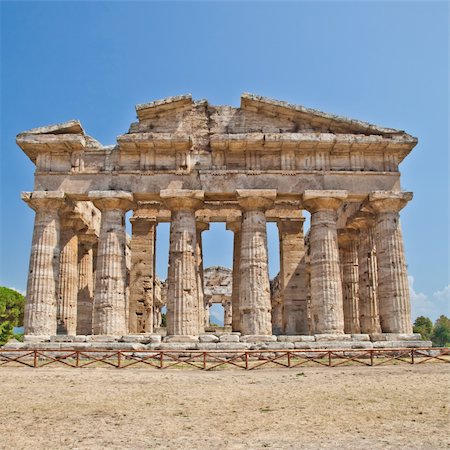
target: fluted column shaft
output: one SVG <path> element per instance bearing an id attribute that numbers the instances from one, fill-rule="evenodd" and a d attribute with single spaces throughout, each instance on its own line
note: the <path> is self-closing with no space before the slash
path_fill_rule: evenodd
<path id="1" fill-rule="evenodd" d="M 167 312 L 168 319 L 167 328 L 168 335 L 199 335 L 198 310 L 197 271 L 195 214 L 193 210 L 174 210 L 172 216 L 170 230 L 170 249 L 169 258 Z"/>
<path id="2" fill-rule="evenodd" d="M 303 219 L 300 220 L 288 219 L 279 221 L 278 225 L 280 240 L 280 275 L 282 310 L 283 317 L 282 322 L 282 327 L 285 334 L 308 334 L 308 323 L 307 314 L 306 291 L 305 252 L 303 229 Z"/>
<path id="3" fill-rule="evenodd" d="M 376 250 L 373 233 L 373 228 L 370 226 L 360 230 L 358 253 L 359 277 L 359 296 L 360 300 L 359 305 L 360 325 L 362 333 L 367 333 L 372 334 L 381 332 L 379 316 L 378 293 Z"/>
<path id="4" fill-rule="evenodd" d="M 344 231 L 339 235 L 340 255 L 340 260 L 342 272 L 343 305 L 344 319 L 344 332 L 349 334 L 356 333 L 360 333 L 359 308 L 359 277 L 358 254 L 358 247 L 357 232 Z"/>
<path id="5" fill-rule="evenodd" d="M 231 301 L 227 301 L 223 303 L 222 304 L 222 305 L 224 309 L 224 327 L 231 327 L 232 325 L 232 303 Z"/>
<path id="6" fill-rule="evenodd" d="M 62 205 L 64 194 L 60 192 L 34 192 L 22 194 L 22 198 L 36 211 L 28 277 L 24 322 L 25 334 L 34 335 L 55 335 L 57 330 L 57 299 L 59 272 L 59 245 L 60 225 L 59 210 Z"/>
<path id="7" fill-rule="evenodd" d="M 227 223 L 227 229 L 234 233 L 233 244 L 233 262 L 232 285 L 232 321 L 231 325 L 233 331 L 237 332 L 241 331 L 241 323 L 240 300 L 240 267 L 241 237 L 241 220 Z"/>
<path id="8" fill-rule="evenodd" d="M 206 321 L 206 306 L 204 298 L 204 274 L 203 257 L 202 236 L 202 232 L 209 229 L 209 224 L 204 222 L 196 221 L 196 257 L 197 279 L 197 286 L 198 308 L 198 315 L 199 333 L 203 333 L 205 331 Z M 209 322 L 209 316 L 208 319 Z"/>
<path id="9" fill-rule="evenodd" d="M 399 212 L 413 196 L 409 193 L 372 193 L 369 197 L 369 205 L 376 213 L 374 228 L 374 234 L 377 252 L 378 282 L 381 327 L 383 332 L 398 333 L 412 333 L 410 297 L 400 221 Z"/>
<path id="10" fill-rule="evenodd" d="M 276 195 L 275 191 L 250 190 L 246 191 L 237 191 L 239 203 L 242 209 L 241 247 L 240 258 L 240 296 L 241 330 L 242 335 L 268 335 L 272 334 L 270 288 L 268 266 L 266 223 L 265 210 L 272 205 Z"/>
<path id="11" fill-rule="evenodd" d="M 60 258 L 59 291 L 59 295 L 57 309 L 58 333 L 70 335 L 75 335 L 77 326 L 77 308 L 78 286 L 78 237 L 72 229 L 64 227 L 60 234 L 60 244 L 61 249 Z"/>
<path id="12" fill-rule="evenodd" d="M 130 220 L 132 224 L 131 253 L 130 288 L 129 317 L 129 333 L 133 334 L 138 333 L 152 333 L 154 325 L 153 309 L 154 301 L 155 257 L 156 223 L 156 217 L 142 217 L 138 215 L 140 211 L 136 211 L 134 216 Z"/>
<path id="13" fill-rule="evenodd" d="M 197 238 L 195 210 L 202 205 L 203 191 L 175 190 L 163 190 L 160 195 L 171 211 L 170 239 L 169 258 L 167 303 L 167 335 L 175 335 L 196 336 L 200 333 L 199 316 L 197 253 Z"/>
<path id="14" fill-rule="evenodd" d="M 311 288 L 311 312 L 314 332 L 318 334 L 325 333 L 344 333 L 344 327 L 342 284 L 340 271 L 336 221 L 337 221 L 337 210 L 346 196 L 346 191 L 306 191 L 304 195 L 304 205 L 311 213 L 310 244 Z"/>
<path id="15" fill-rule="evenodd" d="M 82 335 L 92 335 L 92 330 L 93 304 L 94 298 L 94 277 L 93 254 L 93 242 L 89 240 L 82 240 L 79 245 L 78 250 L 78 284 L 77 307 L 77 334 Z"/>
<path id="16" fill-rule="evenodd" d="M 131 207 L 132 195 L 121 191 L 99 191 L 90 193 L 90 197 L 101 211 L 101 225 L 98 246 L 93 321 L 93 333 L 97 335 L 122 335 L 127 334 L 126 305 L 126 288 L 127 283 L 125 213 Z"/>

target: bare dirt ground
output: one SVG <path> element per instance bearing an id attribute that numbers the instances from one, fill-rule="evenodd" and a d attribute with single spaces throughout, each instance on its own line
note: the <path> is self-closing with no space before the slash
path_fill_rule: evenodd
<path id="1" fill-rule="evenodd" d="M 163 371 L 132 369 L 125 370 L 107 369 L 0 369 L 0 449 L 152 449 L 156 448 L 179 449 L 393 449 L 432 449 L 450 448 L 449 407 L 450 371 L 447 364 L 430 364 L 421 366 L 401 366 L 283 369 L 271 369 L 249 372 L 230 370 L 211 372 L 184 370 Z"/>

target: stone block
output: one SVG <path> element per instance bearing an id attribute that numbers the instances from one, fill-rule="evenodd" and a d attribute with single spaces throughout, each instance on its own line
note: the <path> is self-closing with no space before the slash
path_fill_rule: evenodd
<path id="1" fill-rule="evenodd" d="M 76 341 L 75 340 L 75 336 L 73 335 L 53 335 L 55 336 L 50 336 L 50 342 L 55 342 L 64 343 L 68 342 L 68 343 Z"/>
<path id="2" fill-rule="evenodd" d="M 223 343 L 237 343 L 240 341 L 240 337 L 238 335 L 228 334 L 224 334 L 220 336 L 220 342 Z"/>
<path id="3" fill-rule="evenodd" d="M 196 350 L 198 345 L 197 343 L 193 342 L 189 343 L 189 342 L 182 343 L 184 342 L 164 342 L 159 345 L 159 349 L 162 350 Z"/>
<path id="4" fill-rule="evenodd" d="M 352 340 L 355 341 L 370 341 L 370 337 L 369 334 L 352 334 L 351 337 Z"/>
<path id="5" fill-rule="evenodd" d="M 373 343 L 369 341 L 353 341 L 351 345 L 351 348 L 354 349 L 369 349 L 373 348 Z"/>
<path id="6" fill-rule="evenodd" d="M 294 348 L 297 349 L 311 349 L 315 348 L 316 343 L 314 342 L 294 342 Z"/>
<path id="7" fill-rule="evenodd" d="M 315 349 L 319 350 L 321 349 L 325 350 L 330 349 L 336 350 L 343 349 L 349 349 L 353 348 L 352 345 L 356 345 L 356 343 L 351 341 L 322 341 L 320 342 L 298 342 L 294 343 L 296 349 Z"/>
<path id="8" fill-rule="evenodd" d="M 219 337 L 213 334 L 207 334 L 205 335 L 200 335 L 199 338 L 199 342 L 202 343 L 215 343 L 219 342 Z"/>
<path id="9" fill-rule="evenodd" d="M 64 342 L 60 344 L 61 351 L 62 350 L 68 351 L 73 350 L 89 350 L 93 349 L 93 347 L 91 343 L 87 342 L 75 342 L 71 343 L 67 342 L 65 344 Z"/>
<path id="10" fill-rule="evenodd" d="M 102 342 L 107 343 L 117 342 L 120 338 L 120 336 L 100 335 L 92 335 L 91 337 L 91 341 L 94 342 Z"/>
<path id="11" fill-rule="evenodd" d="M 186 344 L 199 342 L 199 338 L 198 336 L 184 335 L 171 335 L 163 338 L 163 342 L 166 343 L 186 343 Z"/>
<path id="12" fill-rule="evenodd" d="M 161 336 L 157 334 L 134 334 L 130 335 L 126 335 L 120 338 L 120 342 L 137 343 L 147 344 L 150 343 L 160 343 L 161 341 Z"/>
<path id="13" fill-rule="evenodd" d="M 395 349 L 396 348 L 402 349 L 403 348 L 414 348 L 429 347 L 431 343 L 430 341 L 414 340 L 409 341 L 401 340 L 399 341 L 379 341 L 373 342 L 373 348 L 387 348 L 387 349 L 391 348 Z"/>
<path id="14" fill-rule="evenodd" d="M 33 343 L 46 342 L 50 342 L 50 336 L 48 335 L 24 335 L 23 340 L 25 342 Z"/>
<path id="15" fill-rule="evenodd" d="M 217 346 L 217 350 L 243 350 L 251 348 L 249 343 L 235 342 L 220 342 L 216 344 Z"/>
<path id="16" fill-rule="evenodd" d="M 246 335 L 240 337 L 240 342 L 248 342 L 252 343 L 263 342 L 276 342 L 277 340 L 277 336 L 273 335 Z"/>
<path id="17" fill-rule="evenodd" d="M 47 342 L 38 342 L 34 343 L 28 343 L 31 345 L 27 345 L 27 349 L 46 350 L 60 350 L 61 348 L 61 343 Z"/>
<path id="18" fill-rule="evenodd" d="M 315 338 L 314 336 L 300 335 L 280 335 L 278 336 L 277 337 L 277 341 L 280 342 L 289 342 L 293 343 L 298 342 L 315 342 Z"/>
<path id="19" fill-rule="evenodd" d="M 26 349 L 27 345 L 26 343 L 20 342 L 14 340 L 14 341 L 6 343 L 1 349 L 8 350 L 15 350 Z"/>
<path id="20" fill-rule="evenodd" d="M 325 341 L 328 342 L 337 341 L 341 342 L 350 341 L 352 340 L 352 335 L 350 334 L 316 334 L 314 335 L 316 343 L 317 342 L 321 342 Z"/>
<path id="21" fill-rule="evenodd" d="M 90 342 L 92 336 L 88 335 L 76 335 L 75 337 L 74 335 L 74 341 L 72 341 L 77 343 L 83 342 Z"/>
<path id="22" fill-rule="evenodd" d="M 372 334 L 371 333 L 370 338 L 373 342 L 378 341 L 408 341 L 421 340 L 421 336 L 420 333 L 403 334 L 397 333 L 375 333 L 377 334 Z"/>
<path id="23" fill-rule="evenodd" d="M 250 349 L 255 350 L 277 350 L 294 349 L 295 347 L 294 343 L 292 342 L 260 342 L 258 343 L 252 343 Z"/>
<path id="24" fill-rule="evenodd" d="M 212 342 L 200 342 L 197 346 L 198 350 L 216 350 L 217 348 L 217 344 Z"/>

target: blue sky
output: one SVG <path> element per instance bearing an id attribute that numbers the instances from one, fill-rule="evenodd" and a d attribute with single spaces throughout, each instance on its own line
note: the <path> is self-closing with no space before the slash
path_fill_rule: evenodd
<path id="1" fill-rule="evenodd" d="M 87 132 L 104 144 L 113 144 L 116 136 L 125 132 L 135 117 L 134 104 L 190 92 L 195 99 L 206 98 L 211 103 L 238 106 L 240 94 L 246 91 L 407 131 L 419 138 L 419 144 L 401 166 L 403 189 L 414 191 L 415 197 L 402 214 L 403 230 L 413 298 L 413 315 L 426 314 L 433 318 L 448 311 L 449 294 L 449 6 L 447 2 L 197 2 L 3 2 L 1 7 L 1 106 L 0 179 L 1 197 L 0 284 L 25 290 L 34 213 L 18 198 L 21 190 L 32 190 L 34 166 L 15 144 L 15 135 L 21 131 L 74 118 L 80 119 Z M 215 225 L 204 236 L 205 265 L 231 265 L 232 235 L 221 225 Z M 166 276 L 168 229 L 163 226 L 159 228 L 158 274 Z M 277 228 L 269 226 L 270 275 L 278 272 Z"/>

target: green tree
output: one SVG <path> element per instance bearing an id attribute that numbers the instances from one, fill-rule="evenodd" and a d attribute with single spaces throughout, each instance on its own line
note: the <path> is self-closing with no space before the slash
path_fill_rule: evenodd
<path id="1" fill-rule="evenodd" d="M 433 324 L 431 320 L 427 317 L 423 316 L 418 316 L 420 317 L 417 317 L 414 323 L 413 329 L 414 333 L 420 333 L 422 337 L 422 340 L 430 340 L 433 329 Z"/>
<path id="2" fill-rule="evenodd" d="M 15 290 L 4 287 L 0 287 L 0 346 L 7 342 L 10 338 L 14 336 L 12 328 L 23 325 L 24 311 L 25 300 L 24 296 Z"/>
<path id="3" fill-rule="evenodd" d="M 444 315 L 442 315 L 436 320 L 431 337 L 434 346 L 441 347 L 446 347 L 450 346 L 450 319 Z"/>

